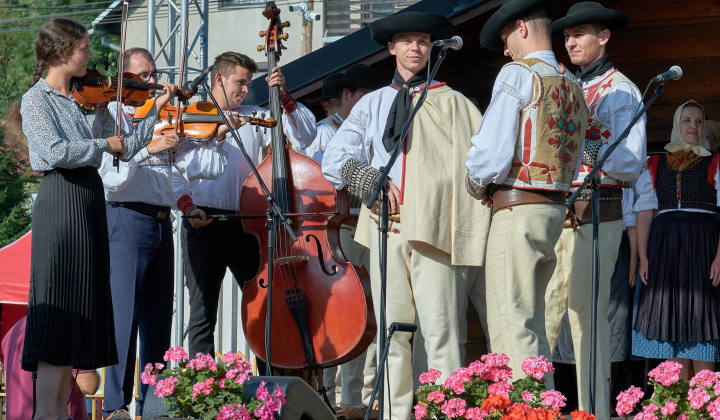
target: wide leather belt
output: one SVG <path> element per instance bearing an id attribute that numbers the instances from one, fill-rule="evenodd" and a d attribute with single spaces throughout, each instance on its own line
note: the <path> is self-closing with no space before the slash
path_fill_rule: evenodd
<path id="1" fill-rule="evenodd" d="M 141 214 L 152 217 L 158 219 L 164 219 L 168 216 L 170 211 L 170 207 L 158 206 L 145 203 L 137 202 L 108 202 L 111 206 L 116 207 L 120 207 L 129 209 Z"/>
<path id="2" fill-rule="evenodd" d="M 606 222 L 622 220 L 623 216 L 622 209 L 622 188 L 604 188 L 600 187 L 600 200 L 599 204 L 600 214 L 600 222 Z M 591 190 L 585 189 L 581 194 L 577 201 L 573 204 L 573 208 L 572 212 L 566 220 L 564 226 L 567 227 L 574 227 L 592 223 L 592 210 L 590 198 Z M 572 194 L 573 190 L 568 195 Z"/>
<path id="3" fill-rule="evenodd" d="M 503 186 L 497 186 L 495 190 L 492 194 L 493 206 L 493 215 L 500 210 L 514 206 L 528 204 L 553 204 L 564 205 L 565 201 L 566 193 L 562 191 L 526 190 Z"/>

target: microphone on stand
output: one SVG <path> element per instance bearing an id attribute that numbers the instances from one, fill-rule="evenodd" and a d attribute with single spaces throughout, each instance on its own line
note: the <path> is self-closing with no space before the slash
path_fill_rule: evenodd
<path id="1" fill-rule="evenodd" d="M 187 82 L 182 86 L 182 90 L 184 93 L 190 91 L 193 93 L 197 93 L 199 86 L 208 75 L 215 67 L 214 65 L 210 65 L 207 69 L 203 71 L 200 75 L 191 82 Z"/>
<path id="2" fill-rule="evenodd" d="M 678 80 L 682 77 L 683 73 L 682 69 L 678 66 L 674 64 L 668 71 L 661 74 L 651 79 L 650 83 L 661 83 L 665 82 L 669 80 Z"/>
<path id="3" fill-rule="evenodd" d="M 443 49 L 449 49 L 458 50 L 463 47 L 463 42 L 462 38 L 456 35 L 449 39 L 437 40 L 433 42 L 433 46 L 439 46 Z"/>

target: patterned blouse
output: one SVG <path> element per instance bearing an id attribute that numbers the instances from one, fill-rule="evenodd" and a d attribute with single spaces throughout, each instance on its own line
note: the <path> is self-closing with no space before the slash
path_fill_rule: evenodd
<path id="1" fill-rule="evenodd" d="M 60 168 L 70 169 L 87 166 L 99 168 L 107 146 L 106 138 L 116 135 L 116 123 L 105 106 L 89 113 L 83 112 L 72 97 L 66 97 L 48 84 L 42 77 L 38 82 L 23 95 L 21 105 L 22 129 L 28 140 L 30 162 L 33 169 L 39 172 Z M 128 161 L 152 140 L 152 133 L 158 116 L 149 114 L 137 126 L 129 136 L 125 136 L 126 155 L 121 160 Z"/>

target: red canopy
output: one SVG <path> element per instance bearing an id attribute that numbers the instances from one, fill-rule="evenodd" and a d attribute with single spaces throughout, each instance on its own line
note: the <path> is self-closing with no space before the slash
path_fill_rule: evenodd
<path id="1" fill-rule="evenodd" d="M 13 303 L 26 305 L 28 300 L 30 277 L 31 243 L 31 231 L 26 234 L 14 242 L 0 249 L 0 303 Z"/>

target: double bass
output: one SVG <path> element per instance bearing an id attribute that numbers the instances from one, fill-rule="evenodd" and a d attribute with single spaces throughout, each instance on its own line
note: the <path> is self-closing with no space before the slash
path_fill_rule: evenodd
<path id="1" fill-rule="evenodd" d="M 270 111 L 277 124 L 272 130 L 271 154 L 258 166 L 258 174 L 269 183 L 269 188 L 298 239 L 294 243 L 280 223 L 275 224 L 276 238 L 271 299 L 271 366 L 292 369 L 331 367 L 356 358 L 369 346 L 377 332 L 371 299 L 369 277 L 365 268 L 348 262 L 341 250 L 339 234 L 342 223 L 349 218 L 349 200 L 346 190 L 337 191 L 325 178 L 317 161 L 286 147 L 278 86 L 270 87 Z M 268 265 L 268 229 L 263 219 L 243 219 L 243 225 L 246 232 L 255 236 L 260 244 L 261 266 L 256 277 L 244 285 L 242 296 L 242 319 L 244 331 L 252 351 L 266 362 L 266 328 Z M 288 37 L 281 31 L 288 23 L 280 23 L 279 11 L 273 2 L 268 2 L 262 15 L 271 20 L 267 31 L 261 32 L 266 44 L 257 48 L 266 50 L 269 71 L 276 67 L 282 46 L 280 41 Z M 239 206 L 241 215 L 265 214 L 269 208 L 254 173 L 246 181 L 241 192 Z"/>

